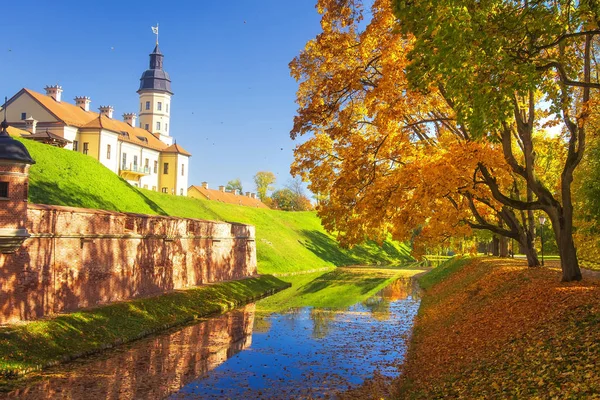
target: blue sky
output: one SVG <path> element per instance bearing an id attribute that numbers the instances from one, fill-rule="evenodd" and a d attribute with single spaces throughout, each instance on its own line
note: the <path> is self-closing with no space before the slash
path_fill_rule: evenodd
<path id="1" fill-rule="evenodd" d="M 191 153 L 190 185 L 206 181 L 213 188 L 239 176 L 246 191 L 254 191 L 253 175 L 262 169 L 274 172 L 278 179 L 276 186 L 281 187 L 290 179 L 289 167 L 293 159 L 293 149 L 298 143 L 288 138 L 296 108 L 294 101 L 297 84 L 289 75 L 288 62 L 320 31 L 314 0 L 206 1 L 112 1 L 92 2 L 80 1 L 24 1 L 3 3 L 0 27 L 0 95 L 10 97 L 24 86 L 42 93 L 47 84 L 60 84 L 63 88 L 63 99 L 72 103 L 75 96 L 90 96 L 94 112 L 101 105 L 113 105 L 117 119 L 125 112 L 137 112 L 139 78 L 148 65 L 148 55 L 153 49 L 155 40 L 150 27 L 158 22 L 160 26 L 160 48 L 165 55 L 164 68 L 171 76 L 174 95 L 171 108 L 171 135 Z"/>

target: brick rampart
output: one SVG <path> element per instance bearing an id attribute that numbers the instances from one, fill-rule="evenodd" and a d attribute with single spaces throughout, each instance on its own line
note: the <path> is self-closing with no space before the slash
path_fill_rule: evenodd
<path id="1" fill-rule="evenodd" d="M 189 219 L 121 213 L 75 208 L 29 204 L 27 212 L 27 229 L 31 235 L 14 254 L 0 254 L 0 324 L 35 319 L 45 316 L 143 296 L 148 296 L 207 283 L 246 277 L 256 274 L 256 251 L 254 226 Z"/>

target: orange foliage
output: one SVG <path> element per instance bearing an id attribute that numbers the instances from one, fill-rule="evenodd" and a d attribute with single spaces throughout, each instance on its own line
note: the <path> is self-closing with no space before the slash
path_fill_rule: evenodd
<path id="1" fill-rule="evenodd" d="M 387 0 L 376 0 L 372 7 L 372 20 L 361 30 L 362 10 L 360 1 L 342 0 L 319 0 L 317 8 L 322 14 L 322 33 L 307 44 L 303 52 L 290 63 L 291 73 L 300 83 L 297 95 L 298 110 L 291 136 L 310 134 L 314 135 L 296 148 L 292 172 L 311 182 L 309 188 L 323 198 L 317 209 L 326 229 L 336 233 L 342 245 L 350 246 L 368 239 L 383 241 L 390 233 L 395 240 L 410 240 L 418 230 L 415 245 L 416 254 L 423 253 L 426 246 L 457 236 L 469 235 L 472 228 L 464 221 L 473 221 L 473 214 L 465 195 L 485 200 L 476 204 L 475 208 L 481 216 L 495 221 L 500 205 L 493 199 L 486 186 L 479 183 L 477 170 L 480 165 L 485 165 L 496 172 L 496 178 L 502 187 L 511 187 L 513 180 L 499 146 L 485 141 L 474 142 L 456 125 L 452 111 L 434 87 L 426 94 L 410 89 L 405 72 L 411 39 L 395 33 L 395 18 Z"/>
<path id="2" fill-rule="evenodd" d="M 561 275 L 559 268 L 546 269 L 529 269 L 517 261 L 506 261 L 475 259 L 462 269 L 426 292 L 415 327 L 415 335 L 404 370 L 402 390 L 416 398 L 460 397 L 507 398 L 531 397 L 548 398 L 580 398 L 600 393 L 600 371 L 597 367 L 600 353 L 600 280 L 591 277 L 584 282 L 572 283 L 560 283 L 557 278 Z"/>

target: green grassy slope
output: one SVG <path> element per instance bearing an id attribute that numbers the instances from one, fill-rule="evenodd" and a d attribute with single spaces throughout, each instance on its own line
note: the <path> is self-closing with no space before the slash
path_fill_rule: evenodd
<path id="1" fill-rule="evenodd" d="M 37 163 L 30 169 L 30 201 L 34 203 L 61 205 L 150 214 L 156 214 L 244 223 L 256 226 L 258 264 L 260 273 L 281 273 L 312 270 L 327 267 L 356 264 L 394 264 L 410 259 L 409 251 L 403 244 L 387 242 L 381 247 L 372 242 L 349 250 L 340 248 L 332 237 L 325 232 L 314 212 L 288 212 L 253 208 L 163 194 L 133 187 L 90 157 L 74 152 L 43 145 L 27 140 L 22 140 Z"/>

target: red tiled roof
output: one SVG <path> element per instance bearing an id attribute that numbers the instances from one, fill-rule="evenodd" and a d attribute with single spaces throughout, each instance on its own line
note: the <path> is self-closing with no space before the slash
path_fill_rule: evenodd
<path id="1" fill-rule="evenodd" d="M 86 111 L 76 105 L 65 102 L 58 102 L 52 97 L 24 88 L 9 100 L 7 104 L 23 92 L 29 95 L 56 118 L 67 125 L 85 129 L 105 129 L 120 134 L 119 140 L 155 150 L 182 154 L 188 156 L 192 155 L 177 144 L 169 146 L 145 129 L 134 127 L 125 122 L 103 116 L 101 114 L 91 111 Z M 124 131 L 128 135 L 123 135 Z"/>
<path id="2" fill-rule="evenodd" d="M 199 186 L 192 185 L 188 190 L 189 193 L 193 188 L 197 191 L 205 198 L 209 200 L 224 202 L 224 203 L 240 205 L 251 207 L 265 208 L 269 208 L 257 198 L 253 198 L 246 196 L 242 194 L 237 195 L 233 193 L 227 192 L 223 192 L 219 190 L 208 189 L 203 187 Z"/>
<path id="3" fill-rule="evenodd" d="M 175 153 L 182 154 L 187 156 L 191 156 L 191 154 L 184 149 L 179 145 L 176 143 L 174 143 L 174 144 L 170 146 L 163 150 L 163 152 L 170 153 Z"/>

